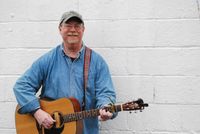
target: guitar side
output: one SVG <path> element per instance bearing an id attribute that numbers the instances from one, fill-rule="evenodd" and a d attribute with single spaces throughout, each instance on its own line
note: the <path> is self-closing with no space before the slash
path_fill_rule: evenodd
<path id="1" fill-rule="evenodd" d="M 15 118 L 16 130 L 17 134 L 28 134 L 26 133 L 33 134 L 39 134 L 37 128 L 36 124 L 36 120 L 33 118 L 31 114 L 20 114 L 17 112 L 19 108 L 19 106 L 17 106 L 16 109 L 15 114 Z"/>
<path id="2" fill-rule="evenodd" d="M 69 99 L 65 98 L 60 98 L 62 99 L 54 100 L 55 101 L 40 100 L 41 109 L 42 109 L 51 115 L 55 112 L 57 111 L 61 113 L 63 115 L 69 114 L 80 111 L 80 106 L 77 100 L 72 98 Z M 19 106 L 17 106 L 15 113 L 15 118 L 16 130 L 17 134 L 45 134 L 44 130 L 40 133 L 38 132 L 37 123 L 34 117 L 30 114 L 20 114 L 17 112 L 19 108 Z M 82 120 L 78 120 L 80 121 L 76 121 L 65 123 L 61 134 L 81 134 L 82 132 L 83 125 L 82 124 Z M 55 122 L 58 123 L 59 121 Z"/>

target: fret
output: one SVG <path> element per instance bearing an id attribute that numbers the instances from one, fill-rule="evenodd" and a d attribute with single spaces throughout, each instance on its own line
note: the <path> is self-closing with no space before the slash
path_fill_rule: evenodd
<path id="1" fill-rule="evenodd" d="M 83 118 L 82 113 L 83 112 L 76 113 L 79 115 L 77 115 L 79 119 L 82 119 Z"/>
<path id="2" fill-rule="evenodd" d="M 72 114 L 72 120 L 75 120 L 76 119 L 75 114 Z"/>
<path id="3" fill-rule="evenodd" d="M 88 111 L 87 112 L 87 117 L 91 117 L 92 115 L 91 114 L 91 110 L 90 110 Z"/>
<path id="4" fill-rule="evenodd" d="M 63 116 L 64 122 L 70 122 L 85 119 L 83 118 L 95 117 L 99 115 L 100 113 L 99 114 L 99 109 L 93 109 L 91 110 L 83 111 L 70 114 L 66 115 Z M 120 105 L 115 105 L 112 107 L 108 107 L 104 108 L 108 111 L 113 112 L 123 111 L 122 106 Z"/>
<path id="5" fill-rule="evenodd" d="M 82 112 L 83 118 L 87 117 L 86 116 L 85 111 Z"/>
<path id="6" fill-rule="evenodd" d="M 74 113 L 74 118 L 75 116 L 74 120 L 78 120 L 79 118 L 78 113 Z"/>
<path id="7" fill-rule="evenodd" d="M 95 116 L 94 110 L 91 110 L 92 114 L 92 116 Z"/>
<path id="8" fill-rule="evenodd" d="M 74 119 L 74 118 L 73 114 L 70 114 L 70 121 L 73 121 Z"/>
<path id="9" fill-rule="evenodd" d="M 117 105 L 115 106 L 116 112 L 121 111 L 123 111 L 123 109 L 122 105 Z"/>

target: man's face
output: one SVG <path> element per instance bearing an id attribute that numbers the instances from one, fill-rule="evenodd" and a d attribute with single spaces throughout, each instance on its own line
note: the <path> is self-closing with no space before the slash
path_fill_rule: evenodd
<path id="1" fill-rule="evenodd" d="M 82 39 L 84 31 L 84 25 L 82 23 L 72 20 L 70 20 L 66 23 L 62 23 L 59 27 L 60 33 L 65 43 L 70 44 L 80 44 L 82 43 Z"/>

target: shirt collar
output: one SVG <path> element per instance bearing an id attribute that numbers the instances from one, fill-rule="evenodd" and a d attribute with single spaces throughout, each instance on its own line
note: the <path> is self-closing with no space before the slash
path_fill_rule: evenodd
<path id="1" fill-rule="evenodd" d="M 85 46 L 83 42 L 82 41 L 82 46 L 79 52 L 78 53 L 77 58 L 81 58 L 83 56 L 81 56 L 83 53 L 85 49 Z M 60 46 L 62 52 L 62 56 L 66 56 L 69 57 L 69 56 L 65 54 L 64 50 L 64 46 L 63 42 Z"/>

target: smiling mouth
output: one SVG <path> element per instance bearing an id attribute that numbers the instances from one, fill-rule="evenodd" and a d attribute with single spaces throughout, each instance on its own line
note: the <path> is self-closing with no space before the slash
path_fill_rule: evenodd
<path id="1" fill-rule="evenodd" d="M 78 33 L 69 33 L 66 35 L 71 36 L 78 36 Z"/>
<path id="2" fill-rule="evenodd" d="M 79 35 L 67 35 L 70 37 L 77 37 Z"/>

